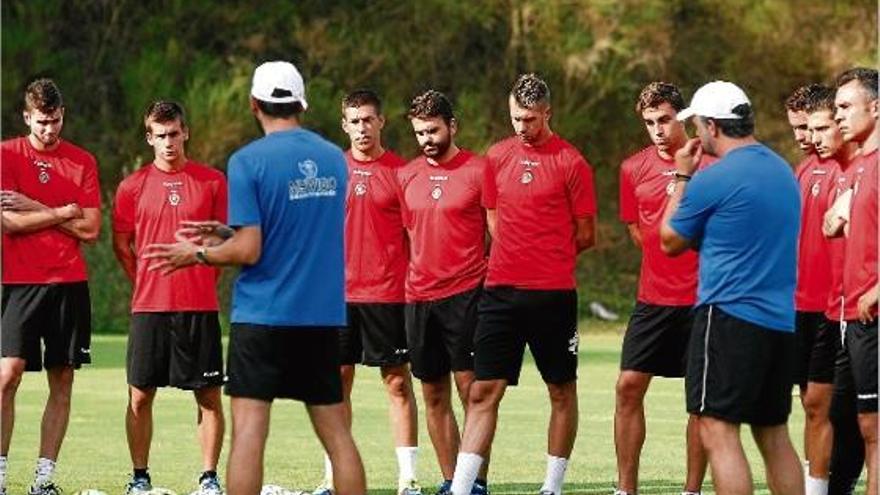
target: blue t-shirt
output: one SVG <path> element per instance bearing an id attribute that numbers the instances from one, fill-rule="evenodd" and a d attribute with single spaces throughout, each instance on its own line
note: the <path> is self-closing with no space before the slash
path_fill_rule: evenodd
<path id="1" fill-rule="evenodd" d="M 783 159 L 764 145 L 756 144 L 734 149 L 713 165 L 695 175 L 686 188 L 679 207 L 669 224 L 677 233 L 699 247 L 699 274 L 698 305 L 716 305 L 728 314 L 771 330 L 793 332 L 795 316 L 794 295 L 796 280 L 797 240 L 800 222 L 800 195 L 797 181 L 791 168 Z"/>
<path id="2" fill-rule="evenodd" d="M 231 322 L 283 326 L 338 326 L 346 324 L 344 288 L 344 206 L 347 176 L 346 163 L 341 149 L 313 132 L 298 128 L 293 130 L 271 133 L 233 153 L 228 163 L 229 203 L 229 221 L 231 226 L 260 226 L 262 238 L 261 256 L 256 264 L 243 267 L 234 285 Z"/>

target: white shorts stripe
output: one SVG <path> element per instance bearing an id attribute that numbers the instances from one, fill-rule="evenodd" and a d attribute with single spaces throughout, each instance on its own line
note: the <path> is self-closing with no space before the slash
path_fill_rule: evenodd
<path id="1" fill-rule="evenodd" d="M 709 306 L 707 321 L 707 326 L 704 341 L 704 367 L 702 379 L 701 401 L 700 412 L 704 412 L 706 404 L 706 391 L 708 368 L 708 348 L 713 310 L 713 306 Z"/>

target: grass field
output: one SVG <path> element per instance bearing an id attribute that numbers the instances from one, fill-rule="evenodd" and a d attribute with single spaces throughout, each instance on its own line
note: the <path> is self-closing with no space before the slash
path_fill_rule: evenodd
<path id="1" fill-rule="evenodd" d="M 99 488 L 111 494 L 121 493 L 131 471 L 123 420 L 126 403 L 125 336 L 96 336 L 91 350 L 95 363 L 77 374 L 70 426 L 60 459 L 56 480 L 70 493 L 83 488 Z M 622 324 L 602 324 L 590 321 L 582 325 L 579 374 L 580 412 L 579 434 L 567 476 L 566 493 L 609 493 L 616 477 L 613 437 L 614 385 L 618 369 Z M 546 425 L 549 413 L 545 389 L 533 364 L 528 357 L 520 385 L 510 390 L 503 401 L 490 472 L 490 489 L 496 495 L 536 493 L 543 478 L 545 466 Z M 658 379 L 653 383 L 647 397 L 648 436 L 642 455 L 641 493 L 677 493 L 684 476 L 684 423 L 683 380 Z M 150 466 L 154 484 L 185 494 L 193 489 L 200 466 L 194 426 L 195 410 L 191 395 L 175 389 L 160 390 L 155 407 L 155 427 Z M 281 401 L 275 403 L 266 458 L 265 482 L 308 490 L 319 481 L 323 472 L 322 452 L 299 402 Z M 355 416 L 354 434 L 366 465 L 368 484 L 372 493 L 390 493 L 396 486 L 396 464 L 387 416 L 384 392 L 376 370 L 359 368 L 353 396 Z M 16 427 L 9 459 L 9 494 L 23 493 L 31 479 L 37 448 L 39 424 L 46 392 L 43 374 L 27 374 L 18 393 Z M 440 477 L 421 414 L 419 475 L 429 494 Z M 763 465 L 746 428 L 743 437 L 760 493 L 765 493 Z M 790 423 L 791 434 L 800 451 L 802 443 L 803 413 L 796 401 Z M 221 462 L 222 473 L 228 447 L 228 431 Z"/>

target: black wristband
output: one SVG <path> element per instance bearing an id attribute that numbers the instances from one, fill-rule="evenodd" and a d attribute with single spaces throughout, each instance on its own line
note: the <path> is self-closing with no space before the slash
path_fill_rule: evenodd
<path id="1" fill-rule="evenodd" d="M 684 181 L 686 182 L 691 180 L 692 176 L 693 175 L 684 174 L 677 172 L 674 175 L 675 180 L 678 181 Z"/>

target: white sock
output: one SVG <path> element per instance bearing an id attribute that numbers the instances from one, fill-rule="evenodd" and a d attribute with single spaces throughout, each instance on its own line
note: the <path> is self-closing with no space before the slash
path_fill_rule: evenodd
<path id="1" fill-rule="evenodd" d="M 328 455 L 325 452 L 324 457 L 324 463 L 325 469 L 324 482 L 328 484 L 332 487 L 333 483 L 333 468 L 332 463 Z"/>
<path id="2" fill-rule="evenodd" d="M 399 483 L 407 484 L 411 481 L 417 480 L 416 472 L 418 451 L 418 446 L 407 446 L 405 447 L 396 447 L 395 451 L 399 469 Z"/>
<path id="3" fill-rule="evenodd" d="M 805 495 L 827 495 L 828 491 L 829 479 L 816 478 L 806 474 Z"/>
<path id="4" fill-rule="evenodd" d="M 473 453 L 458 453 L 451 489 L 453 495 L 469 495 L 475 480 L 483 463 L 484 459 L 480 455 Z"/>
<path id="5" fill-rule="evenodd" d="M 40 457 L 37 461 L 35 472 L 34 485 L 39 486 L 51 481 L 56 465 L 55 461 Z"/>
<path id="6" fill-rule="evenodd" d="M 7 456 L 0 456 L 0 487 L 5 487 L 6 485 L 7 463 L 8 465 Z"/>
<path id="7" fill-rule="evenodd" d="M 547 457 L 547 468 L 545 480 L 540 491 L 549 491 L 557 495 L 561 495 L 565 472 L 567 468 L 568 459 L 553 456 L 548 454 Z"/>
<path id="8" fill-rule="evenodd" d="M 698 492 L 687 491 L 683 491 L 682 490 L 681 495 L 702 495 L 702 492 L 698 491 Z"/>

